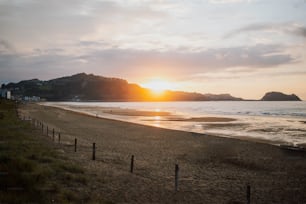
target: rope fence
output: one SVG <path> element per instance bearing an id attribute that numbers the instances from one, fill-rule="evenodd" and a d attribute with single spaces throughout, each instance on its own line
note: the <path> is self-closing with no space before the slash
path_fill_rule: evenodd
<path id="1" fill-rule="evenodd" d="M 63 141 L 63 135 L 60 131 L 53 128 L 46 123 L 31 117 L 23 115 L 21 116 L 17 109 L 16 113 L 18 118 L 24 121 L 29 122 L 31 126 L 32 126 L 37 130 L 41 131 L 42 136 L 46 136 L 50 138 L 53 143 L 57 143 L 59 145 L 63 145 L 68 142 L 71 145 L 68 145 L 72 152 L 76 153 L 80 151 L 91 153 L 91 158 L 87 158 L 93 162 L 103 161 L 103 158 L 99 158 L 97 153 L 99 149 L 99 145 L 98 147 L 94 141 L 91 146 L 87 145 L 80 145 L 78 138 L 74 138 L 74 140 L 69 140 Z M 179 192 L 180 182 L 180 166 L 176 162 L 173 166 L 173 174 L 169 171 L 169 175 L 174 175 L 172 182 L 174 192 Z M 131 154 L 130 160 L 129 164 L 129 169 L 127 166 L 127 171 L 129 170 L 130 173 L 140 177 L 146 177 L 140 173 L 135 174 L 135 164 L 136 158 L 134 154 Z M 246 183 L 245 188 L 245 203 L 250 204 L 251 202 L 251 185 L 248 183 Z"/>

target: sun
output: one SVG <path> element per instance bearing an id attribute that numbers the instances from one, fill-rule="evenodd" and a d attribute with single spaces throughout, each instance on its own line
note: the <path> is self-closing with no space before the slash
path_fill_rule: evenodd
<path id="1" fill-rule="evenodd" d="M 170 82 L 163 80 L 159 79 L 155 79 L 153 80 L 152 80 L 146 83 L 143 83 L 142 86 L 149 89 L 155 94 L 162 94 L 164 91 L 169 90 L 173 88 L 173 86 Z"/>

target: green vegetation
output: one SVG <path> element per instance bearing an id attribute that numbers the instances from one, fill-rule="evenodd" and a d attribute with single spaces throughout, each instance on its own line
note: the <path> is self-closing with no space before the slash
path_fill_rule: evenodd
<path id="1" fill-rule="evenodd" d="M 28 122 L 19 120 L 16 113 L 15 103 L 11 101 L 0 100 L 0 203 L 82 203 L 86 203 L 90 202 L 89 196 L 79 189 L 84 189 L 88 181 L 82 168 L 67 159 L 56 150 L 55 144 L 50 144 L 51 140 L 46 137 L 42 137 L 39 131 L 35 130 Z"/>

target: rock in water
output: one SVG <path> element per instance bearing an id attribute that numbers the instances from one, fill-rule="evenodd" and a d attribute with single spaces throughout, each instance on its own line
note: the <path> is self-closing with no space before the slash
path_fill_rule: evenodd
<path id="1" fill-rule="evenodd" d="M 301 99 L 296 95 L 295 94 L 287 95 L 283 93 L 279 92 L 269 92 L 267 93 L 263 96 L 261 100 L 264 101 L 301 101 Z"/>

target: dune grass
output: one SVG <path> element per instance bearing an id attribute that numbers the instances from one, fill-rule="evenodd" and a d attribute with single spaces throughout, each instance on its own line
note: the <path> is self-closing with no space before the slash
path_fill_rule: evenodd
<path id="1" fill-rule="evenodd" d="M 0 104 L 0 193 L 0 203 L 82 203 L 86 203 L 90 202 L 90 196 L 80 189 L 85 189 L 87 184 L 88 179 L 85 174 L 84 170 L 78 165 L 66 159 L 64 155 L 59 152 L 56 147 L 49 138 L 42 136 L 40 132 L 31 127 L 29 122 L 19 120 L 16 113 L 16 106 L 15 102 L 0 99 Z"/>

